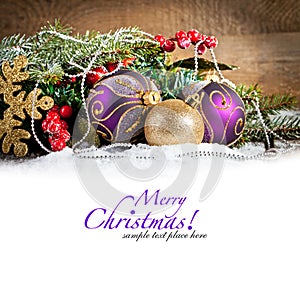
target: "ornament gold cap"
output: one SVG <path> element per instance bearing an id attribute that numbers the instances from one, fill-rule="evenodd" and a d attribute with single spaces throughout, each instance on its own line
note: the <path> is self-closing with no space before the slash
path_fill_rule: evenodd
<path id="1" fill-rule="evenodd" d="M 154 91 L 147 91 L 142 97 L 144 104 L 148 106 L 149 105 L 155 105 L 159 103 L 161 99 L 161 97 L 160 92 Z"/>
<path id="2" fill-rule="evenodd" d="M 210 81 L 216 82 L 218 83 L 220 82 L 220 78 L 219 77 L 216 73 L 215 68 L 211 74 L 211 70 L 209 70 L 205 77 L 205 80 Z"/>

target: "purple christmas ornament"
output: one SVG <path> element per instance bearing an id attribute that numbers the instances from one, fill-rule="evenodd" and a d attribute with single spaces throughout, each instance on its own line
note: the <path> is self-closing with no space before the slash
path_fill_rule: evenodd
<path id="1" fill-rule="evenodd" d="M 129 70 L 122 70 L 109 77 L 105 78 L 98 82 L 91 91 L 87 100 L 87 105 L 91 123 L 99 135 L 109 142 L 128 142 L 134 138 L 143 131 L 144 122 L 148 111 L 147 104 L 155 104 L 159 102 L 160 96 L 156 87 L 149 79 L 137 72 Z M 148 101 L 149 94 L 151 94 L 151 102 Z M 152 100 L 154 96 L 156 99 Z"/>
<path id="2" fill-rule="evenodd" d="M 243 131 L 245 124 L 245 108 L 243 102 L 236 92 L 225 84 L 214 82 L 209 83 L 203 87 L 203 82 L 199 82 L 184 88 L 182 92 L 182 98 L 190 105 L 199 111 L 203 119 L 205 126 L 205 130 L 203 142 L 230 145 L 237 141 Z"/>

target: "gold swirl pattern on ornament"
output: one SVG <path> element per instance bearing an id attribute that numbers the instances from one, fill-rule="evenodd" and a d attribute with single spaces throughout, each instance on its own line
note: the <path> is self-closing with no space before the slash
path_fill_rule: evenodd
<path id="1" fill-rule="evenodd" d="M 120 85 L 125 86 L 136 92 L 136 94 L 134 95 L 128 95 L 117 92 L 109 85 L 103 81 L 99 83 L 99 85 L 103 85 L 110 89 L 114 94 L 120 97 L 133 98 L 131 97 L 137 98 L 141 98 L 141 93 L 143 93 L 143 89 L 144 89 L 142 84 L 133 77 L 128 75 L 123 74 L 122 77 L 127 77 L 133 80 L 137 83 L 137 85 L 141 87 L 141 89 L 140 90 L 136 89 L 134 89 L 131 87 L 129 87 L 129 84 L 123 83 L 125 84 L 120 84 L 121 80 L 120 80 L 116 79 L 116 84 L 117 83 Z M 117 80 L 119 81 L 118 83 Z"/>
<path id="2" fill-rule="evenodd" d="M 113 136 L 112 132 L 104 125 L 102 123 L 98 123 L 94 121 L 93 120 L 92 124 L 95 125 L 103 127 L 106 131 L 107 129 L 107 131 L 109 135 L 109 136 L 108 138 L 107 134 L 102 131 L 98 129 L 95 131 L 99 134 L 105 139 L 110 142 L 112 142 Z"/>
<path id="3" fill-rule="evenodd" d="M 132 78 L 137 84 L 138 85 L 140 86 L 140 90 L 137 89 L 136 91 L 138 95 L 139 98 L 142 98 L 143 93 L 144 95 L 145 89 L 142 83 L 136 78 L 132 76 L 128 75 L 127 76 L 126 74 L 122 76 L 126 76 Z M 150 86 L 149 82 L 145 76 L 143 76 L 139 73 L 135 71 L 131 71 L 135 73 L 139 76 L 139 78 L 144 81 L 146 86 L 146 90 L 150 90 Z"/>
<path id="4" fill-rule="evenodd" d="M 202 91 L 201 93 L 200 102 L 199 107 L 200 105 L 200 109 L 202 116 L 202 117 L 205 122 L 205 124 L 208 128 L 210 134 L 210 138 L 209 143 L 213 143 L 212 142 L 214 138 L 214 133 L 213 129 L 211 125 L 207 119 L 204 113 L 202 106 L 203 106 L 202 101 L 205 94 L 206 93 Z"/>
<path id="5" fill-rule="evenodd" d="M 104 94 L 104 90 L 100 90 L 96 91 L 95 89 L 91 89 L 90 91 L 90 95 L 91 93 L 93 98 L 94 97 L 97 95 L 101 95 Z"/>
<path id="6" fill-rule="evenodd" d="M 104 91 L 102 90 L 100 91 L 90 91 L 90 93 L 88 99 L 88 103 L 94 98 L 98 95 L 104 94 Z"/>
<path id="7" fill-rule="evenodd" d="M 119 105 L 115 108 L 114 109 L 113 111 L 109 113 L 109 115 L 102 119 L 96 119 L 101 122 L 105 121 L 111 117 L 117 110 L 126 105 L 135 104 L 143 104 L 139 101 L 128 101 L 130 102 L 125 102 Z"/>
<path id="8" fill-rule="evenodd" d="M 133 99 L 133 101 L 125 102 L 119 105 L 106 117 L 102 119 L 100 119 L 94 116 L 94 114 L 96 115 L 98 114 L 94 113 L 94 106 L 98 101 L 93 103 L 92 106 L 92 113 L 93 117 L 96 121 L 101 122 L 105 121 L 111 117 L 119 108 L 125 105 L 132 104 L 141 104 L 143 103 L 139 100 L 134 101 Z M 97 90 L 90 98 L 89 96 L 88 104 L 87 102 L 89 108 L 89 106 L 94 97 L 98 95 L 98 94 Z M 102 106 L 101 109 L 102 111 L 98 115 L 102 113 L 104 111 L 104 107 L 102 103 L 102 102 L 99 101 L 99 105 L 101 102 Z M 119 96 L 113 91 L 114 90 L 109 87 L 112 92 L 116 95 Z M 132 98 L 134 96 L 126 96 L 128 99 L 128 97 Z M 97 111 L 101 111 L 99 110 L 97 109 Z M 103 92 L 104 94 L 104 91 Z"/>
<path id="9" fill-rule="evenodd" d="M 117 83 L 122 86 L 127 87 L 129 89 L 130 89 L 136 93 L 137 97 L 141 98 L 142 95 L 144 91 L 136 88 L 127 83 L 126 83 L 119 79 L 116 79 L 116 83 Z M 136 81 L 134 82 L 138 82 L 135 80 L 135 78 L 132 79 Z"/>
<path id="10" fill-rule="evenodd" d="M 131 95 L 129 94 L 127 95 L 116 92 L 111 86 L 103 82 L 102 83 L 101 85 L 106 87 L 113 93 L 117 96 L 119 97 L 128 98 L 138 98 L 140 97 L 136 94 L 137 95 Z"/>
<path id="11" fill-rule="evenodd" d="M 100 95 L 104 93 L 104 91 L 102 90 L 99 91 L 91 90 L 89 96 L 87 100 L 87 107 L 88 109 L 90 105 L 93 100 L 96 96 L 100 94 Z"/>
<path id="12" fill-rule="evenodd" d="M 143 116 L 146 110 L 145 107 L 142 111 L 141 115 L 140 116 L 136 121 L 136 122 L 132 124 L 129 128 L 124 131 L 127 133 L 133 132 L 131 131 L 134 130 L 139 123 L 140 125 L 141 119 Z M 137 108 L 136 106 L 135 108 Z"/>
<path id="13" fill-rule="evenodd" d="M 226 98 L 224 94 L 221 91 L 217 90 L 213 90 L 209 95 L 209 97 L 210 101 L 214 108 L 216 108 L 220 110 L 226 110 L 231 107 L 232 102 L 232 98 L 230 94 L 224 89 L 224 90 L 227 94 L 229 96 L 230 102 L 227 104 Z M 216 95 L 220 95 L 222 98 L 222 103 L 223 107 L 221 107 L 215 104 L 213 100 L 213 96 Z"/>
<path id="14" fill-rule="evenodd" d="M 231 112 L 226 122 L 222 138 L 220 142 L 221 144 L 224 141 L 228 126 L 231 118 L 235 111 L 237 111 L 239 108 L 244 114 L 244 109 L 240 106 L 238 106 L 234 108 Z M 235 139 L 234 143 L 236 141 Z M 233 143 L 232 141 L 231 145 Z"/>
<path id="15" fill-rule="evenodd" d="M 115 134 L 115 139 L 116 141 L 119 135 L 120 130 L 120 126 L 123 120 L 128 113 L 133 110 L 139 108 L 143 108 L 144 111 L 141 113 L 144 114 L 145 108 L 145 107 L 141 105 L 137 105 L 133 107 L 124 112 L 121 117 L 118 123 L 117 127 L 116 136 Z M 136 128 L 139 123 L 136 123 L 139 121 L 140 123 L 140 120 L 142 116 L 141 114 L 141 117 L 132 125 L 126 130 L 125 131 L 126 133 L 130 132 Z"/>
<path id="16" fill-rule="evenodd" d="M 135 73 L 136 75 L 137 73 L 137 77 L 138 75 L 140 79 L 144 81 L 146 86 L 146 90 L 149 90 L 151 89 L 151 81 L 149 81 L 146 77 L 141 75 L 139 72 L 131 70 L 131 72 Z M 133 77 L 134 79 L 135 80 L 141 85 L 141 89 L 144 89 L 142 90 L 140 91 L 144 92 L 143 90 L 145 90 L 145 89 L 142 84 L 143 83 L 139 83 L 141 82 L 137 81 L 137 79 Z M 130 77 L 132 77 L 131 75 Z"/>
<path id="17" fill-rule="evenodd" d="M 94 101 L 91 107 L 92 107 L 92 115 L 95 120 L 99 120 L 100 121 L 95 115 L 97 115 L 97 116 L 103 113 L 104 109 L 104 106 L 102 102 L 97 100 L 98 101 Z M 100 109 L 95 109 L 97 104 L 98 105 L 100 106 Z"/>
<path id="18" fill-rule="evenodd" d="M 244 122 L 242 118 L 239 118 L 236 123 L 234 129 L 235 134 L 238 136 L 243 132 L 243 128 L 242 127 Z M 238 123 L 239 125 L 242 129 L 238 132 L 237 129 Z"/>

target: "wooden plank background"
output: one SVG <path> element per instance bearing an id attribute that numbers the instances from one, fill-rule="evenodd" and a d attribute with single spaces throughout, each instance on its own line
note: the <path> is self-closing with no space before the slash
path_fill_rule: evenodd
<path id="1" fill-rule="evenodd" d="M 254 0 L 250 1 L 236 0 L 224 0 L 216 1 L 202 0 L 198 1 L 186 0 L 163 1 L 159 0 L 133 0 L 121 1 L 77 0 L 61 1 L 57 0 L 37 1 L 24 0 L 6 1 L 1 0 L 0 7 L 0 38 L 16 33 L 33 34 L 49 21 L 53 22 L 55 18 L 60 18 L 63 24 L 69 24 L 74 27 L 76 32 L 84 33 L 88 28 L 105 32 L 124 26 L 139 26 L 146 31 L 153 34 L 161 33 L 167 36 L 172 36 L 179 29 L 187 30 L 191 28 L 197 28 L 203 33 L 216 35 L 220 43 L 216 51 L 217 57 L 220 61 L 240 66 L 239 70 L 224 74 L 236 83 L 259 83 L 267 93 L 288 91 L 300 96 L 300 82 L 299 78 L 300 64 L 300 6 L 298 0 Z M 192 54 L 192 50 L 175 53 L 176 57 L 187 57 Z"/>

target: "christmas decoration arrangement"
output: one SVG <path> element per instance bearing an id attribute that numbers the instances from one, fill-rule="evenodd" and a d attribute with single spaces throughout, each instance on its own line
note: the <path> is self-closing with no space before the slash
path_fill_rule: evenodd
<path id="1" fill-rule="evenodd" d="M 34 157 L 61 150 L 67 146 L 72 147 L 79 157 L 86 157 L 88 151 L 103 148 L 121 147 L 128 148 L 136 144 L 146 144 L 152 146 L 183 144 L 216 143 L 238 148 L 248 143 L 265 143 L 266 151 L 262 156 L 279 151 L 288 151 L 297 147 L 297 142 L 300 138 L 300 116 L 297 110 L 297 98 L 289 94 L 264 95 L 258 85 L 246 86 L 241 84 L 237 86 L 223 76 L 222 70 L 236 70 L 236 66 L 217 62 L 214 51 L 218 44 L 217 38 L 211 35 L 206 35 L 195 29 L 187 31 L 177 31 L 173 37 L 168 38 L 162 35 L 153 36 L 136 27 L 130 28 L 121 28 L 116 31 L 103 34 L 94 31 L 73 35 L 70 27 L 63 26 L 57 20 L 54 25 L 48 25 L 32 36 L 16 35 L 5 37 L 0 44 L 0 150 L 2 155 L 13 155 L 17 157 Z M 194 48 L 194 57 L 174 62 L 170 55 L 176 48 L 185 49 Z M 96 134 L 93 140 L 93 147 L 82 149 L 81 146 L 92 132 Z M 206 60 L 200 56 L 209 51 L 212 60 Z M 80 137 L 74 137 L 74 131 L 81 133 Z"/>

